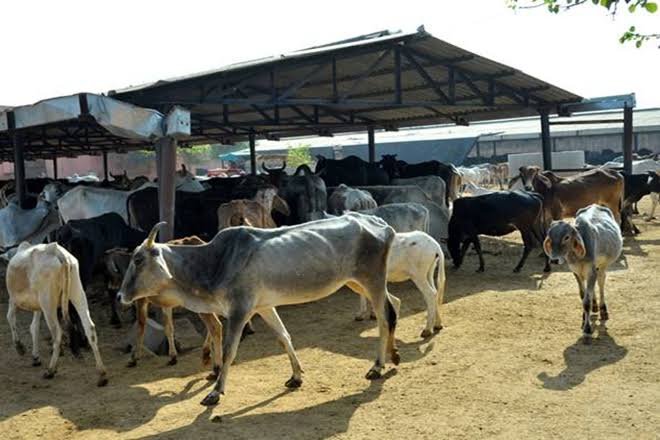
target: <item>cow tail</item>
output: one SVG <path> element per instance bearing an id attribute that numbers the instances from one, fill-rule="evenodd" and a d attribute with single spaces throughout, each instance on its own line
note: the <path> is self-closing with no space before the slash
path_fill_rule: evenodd
<path id="1" fill-rule="evenodd" d="M 437 273 L 435 283 L 437 304 L 439 308 L 442 304 L 446 287 L 446 280 L 444 262 L 442 258 L 440 258 L 440 254 L 436 255 L 434 266 L 433 264 L 432 269 L 434 273 L 437 266 Z"/>
<path id="2" fill-rule="evenodd" d="M 65 254 L 58 249 L 57 257 L 61 264 L 62 269 L 60 271 L 60 304 L 62 316 L 62 322 L 65 328 L 68 328 L 70 324 L 69 308 L 72 272 L 74 268 L 73 266 Z"/>
<path id="3" fill-rule="evenodd" d="M 133 227 L 131 224 L 131 218 L 130 201 L 133 194 L 134 193 L 130 193 L 126 200 L 126 206 L 127 220 L 127 224 L 129 227 Z"/>

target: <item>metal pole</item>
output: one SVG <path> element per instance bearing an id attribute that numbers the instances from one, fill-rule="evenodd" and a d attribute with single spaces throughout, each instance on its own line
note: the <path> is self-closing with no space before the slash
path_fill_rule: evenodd
<path id="1" fill-rule="evenodd" d="M 107 181 L 108 179 L 108 162 L 107 151 L 103 151 L 103 162 L 104 180 Z"/>
<path id="2" fill-rule="evenodd" d="M 626 104 L 624 107 L 624 119 L 623 142 L 623 147 L 624 171 L 629 174 L 632 174 L 633 146 L 633 109 Z"/>
<path id="3" fill-rule="evenodd" d="M 158 140 L 155 147 L 160 151 L 160 167 L 158 167 L 159 219 L 168 223 L 160 231 L 159 238 L 161 242 L 169 241 L 174 238 L 175 202 L 176 191 L 175 190 L 176 157 L 177 143 L 176 139 L 169 137 L 165 137 Z"/>
<path id="4" fill-rule="evenodd" d="M 250 162 L 251 168 L 251 173 L 252 175 L 256 175 L 257 171 L 256 158 L 256 142 L 255 135 L 253 131 L 251 131 L 249 135 Z"/>
<path id="5" fill-rule="evenodd" d="M 552 170 L 552 150 L 550 132 L 549 115 L 548 110 L 544 109 L 540 111 L 541 115 L 541 140 L 542 146 L 543 166 L 544 170 Z"/>
<path id="6" fill-rule="evenodd" d="M 16 193 L 19 202 L 19 206 L 23 209 L 27 209 L 25 173 L 24 152 L 24 145 L 22 137 L 15 132 L 13 136 L 14 150 L 14 173 Z"/>
<path id="7" fill-rule="evenodd" d="M 53 162 L 53 177 L 54 179 L 58 179 L 58 165 L 57 156 L 54 156 L 52 160 Z"/>
<path id="8" fill-rule="evenodd" d="M 368 130 L 368 156 L 370 164 L 375 162 L 375 138 L 374 127 L 369 125 Z"/>

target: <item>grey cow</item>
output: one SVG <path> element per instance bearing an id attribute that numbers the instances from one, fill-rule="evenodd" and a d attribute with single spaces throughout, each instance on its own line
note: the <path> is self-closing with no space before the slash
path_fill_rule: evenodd
<path id="1" fill-rule="evenodd" d="M 605 298 L 604 288 L 607 268 L 612 263 L 617 260 L 622 250 L 622 238 L 619 227 L 610 209 L 599 205 L 593 204 L 577 211 L 575 226 L 563 221 L 556 221 L 552 223 L 543 246 L 545 252 L 550 259 L 567 262 L 577 281 L 580 295 L 583 305 L 583 319 L 582 326 L 585 343 L 590 343 L 593 332 L 593 328 L 590 319 L 591 312 L 596 313 L 600 311 L 600 321 L 604 322 L 609 319 Z M 594 293 L 596 282 L 598 282 L 600 294 L 600 310 Z"/>
<path id="2" fill-rule="evenodd" d="M 225 335 L 213 333 L 213 345 L 222 348 L 222 362 L 214 388 L 202 401 L 202 405 L 215 405 L 224 391 L 229 369 L 236 355 L 243 327 L 255 313 L 260 315 L 285 347 L 294 373 L 285 385 L 292 389 L 302 384 L 302 370 L 287 331 L 274 307 L 315 301 L 328 296 L 344 285 L 371 300 L 377 315 L 380 340 L 376 362 L 367 374 L 367 380 L 380 378 L 388 351 L 394 365 L 399 363 L 394 334 L 400 301 L 388 293 L 386 284 L 388 256 L 395 233 L 392 228 L 376 217 L 352 213 L 344 216 L 276 229 L 260 229 L 241 226 L 228 228 L 218 233 L 208 244 L 199 246 L 172 245 L 155 243 L 155 238 L 161 223 L 155 226 L 148 237 L 135 251 L 118 295 L 123 303 L 128 304 L 138 299 L 158 296 L 172 306 L 181 306 L 198 313 L 213 313 L 227 317 Z"/>
<path id="3" fill-rule="evenodd" d="M 340 184 L 332 193 L 328 199 L 328 209 L 331 214 L 342 214 L 346 211 L 361 211 L 375 208 L 377 207 L 377 203 L 368 191 L 363 190 L 350 187 L 344 184 Z"/>

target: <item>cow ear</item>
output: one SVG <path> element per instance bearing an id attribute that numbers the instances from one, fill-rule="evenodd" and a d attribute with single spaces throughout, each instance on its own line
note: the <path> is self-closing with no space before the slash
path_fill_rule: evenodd
<path id="1" fill-rule="evenodd" d="M 578 233 L 574 233 L 572 240 L 572 244 L 574 253 L 575 253 L 578 258 L 584 258 L 586 254 L 586 250 L 582 239 Z"/>
<path id="2" fill-rule="evenodd" d="M 158 233 L 161 227 L 165 225 L 167 223 L 165 222 L 160 222 L 155 225 L 154 226 L 150 232 L 149 235 L 146 240 L 146 248 L 152 248 L 155 242 Z"/>
<path id="3" fill-rule="evenodd" d="M 546 237 L 543 243 L 543 248 L 546 255 L 549 256 L 552 254 L 552 250 L 551 241 L 549 237 Z"/>
<path id="4" fill-rule="evenodd" d="M 552 185 L 551 181 L 545 176 L 539 173 L 534 180 L 535 188 L 538 187 L 544 192 L 551 189 Z"/>

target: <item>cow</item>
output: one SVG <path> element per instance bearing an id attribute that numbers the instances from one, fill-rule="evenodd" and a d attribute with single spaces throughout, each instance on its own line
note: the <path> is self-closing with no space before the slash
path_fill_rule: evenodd
<path id="1" fill-rule="evenodd" d="M 395 203 L 377 207 L 372 209 L 361 211 L 362 214 L 369 215 L 373 215 L 382 219 L 397 232 L 405 232 L 420 231 L 428 233 L 429 229 L 429 211 L 424 205 L 417 203 Z"/>
<path id="2" fill-rule="evenodd" d="M 60 352 L 63 332 L 58 319 L 58 308 L 61 308 L 63 321 L 66 327 L 69 320 L 69 303 L 71 303 L 79 316 L 95 357 L 98 376 L 97 386 L 105 386 L 108 382 L 106 371 L 99 352 L 95 327 L 90 315 L 86 298 L 78 273 L 78 262 L 74 256 L 55 243 L 34 245 L 24 242 L 19 245 L 16 253 L 7 265 L 6 284 L 9 295 L 7 318 L 16 350 L 21 356 L 26 351 L 17 331 L 16 320 L 16 310 L 20 309 L 33 312 L 33 318 L 30 330 L 32 337 L 32 366 L 41 366 L 39 351 L 39 329 L 42 312 L 52 337 L 52 354 L 47 370 L 42 377 L 49 379 L 54 377 Z"/>
<path id="3" fill-rule="evenodd" d="M 396 365 L 399 361 L 394 335 L 400 301 L 388 293 L 386 283 L 387 259 L 395 232 L 381 220 L 374 217 L 352 213 L 341 217 L 275 229 L 261 229 L 239 226 L 220 231 L 208 244 L 200 246 L 177 246 L 154 243 L 161 222 L 153 228 L 148 237 L 135 251 L 118 295 L 125 305 L 138 299 L 165 295 L 173 305 L 180 305 L 199 313 L 216 313 L 227 317 L 225 335 L 214 334 L 213 341 L 216 347 L 222 346 L 222 366 L 213 389 L 202 401 L 202 405 L 216 405 L 224 392 L 228 373 L 236 355 L 243 326 L 257 312 L 272 329 L 286 349 L 294 372 L 285 385 L 292 389 L 302 384 L 302 371 L 290 338 L 276 311 L 277 306 L 310 302 L 326 297 L 345 285 L 371 300 L 377 315 L 380 337 L 377 360 L 367 374 L 368 379 L 380 379 L 387 352 Z"/>
<path id="4" fill-rule="evenodd" d="M 275 228 L 277 227 L 269 211 L 261 204 L 257 201 L 240 199 L 242 200 L 234 200 L 219 206 L 217 210 L 218 224 L 218 230 L 222 230 L 234 226 L 249 224 L 255 227 L 264 228 Z"/>
<path id="5" fill-rule="evenodd" d="M 550 171 L 542 171 L 536 166 L 525 166 L 520 168 L 520 176 L 526 190 L 534 190 L 543 196 L 546 213 L 546 220 L 559 220 L 563 218 L 575 216 L 579 209 L 593 203 L 597 203 L 610 208 L 619 223 L 621 219 L 621 210 L 624 197 L 624 179 L 621 174 L 613 170 L 596 168 L 567 178 L 563 178 Z"/>
<path id="6" fill-rule="evenodd" d="M 634 205 L 643 197 L 648 194 L 660 192 L 660 175 L 655 171 L 650 171 L 645 174 L 635 174 L 631 175 L 627 173 L 623 172 L 624 182 L 625 182 L 624 191 L 625 195 L 621 212 L 622 218 L 622 232 L 629 234 L 640 234 L 639 229 L 633 224 L 631 219 Z"/>
<path id="7" fill-rule="evenodd" d="M 313 173 L 307 165 L 300 165 L 292 176 L 286 176 L 282 181 L 278 194 L 287 204 L 290 210 L 290 214 L 287 219 L 278 224 L 286 223 L 291 225 L 303 223 L 314 219 L 317 214 L 327 210 L 327 190 L 326 185 L 323 179 Z"/>
<path id="8" fill-rule="evenodd" d="M 475 196 L 493 193 L 494 191 L 480 186 L 471 182 L 469 182 L 464 185 L 463 192 L 463 196 Z"/>
<path id="9" fill-rule="evenodd" d="M 423 295 L 427 308 L 427 324 L 421 334 L 421 338 L 427 338 L 442 329 L 440 310 L 444 298 L 445 286 L 444 254 L 439 244 L 429 235 L 420 231 L 397 233 L 393 241 L 388 260 L 387 282 L 396 283 L 411 280 Z M 358 321 L 366 319 L 370 314 L 366 298 L 361 296 L 359 311 L 356 317 Z"/>
<path id="10" fill-rule="evenodd" d="M 438 176 L 423 176 L 411 178 L 401 179 L 399 178 L 390 180 L 392 185 L 401 186 L 414 185 L 419 187 L 428 197 L 432 201 L 440 206 L 447 206 L 447 202 L 445 197 L 446 191 L 446 185 L 443 179 Z"/>
<path id="11" fill-rule="evenodd" d="M 377 203 L 376 202 L 368 191 L 358 189 L 349 187 L 344 184 L 340 184 L 332 193 L 328 199 L 328 209 L 331 214 L 341 214 L 345 211 L 359 211 L 377 208 Z"/>
<path id="12" fill-rule="evenodd" d="M 23 209 L 15 202 L 11 202 L 6 206 L 0 210 L 0 247 L 5 248 L 16 246 L 23 241 L 27 241 L 34 244 L 41 243 L 49 234 L 60 226 L 60 221 L 57 211 L 52 204 L 40 197 L 35 208 L 29 209 Z"/>
<path id="13" fill-rule="evenodd" d="M 138 360 L 141 358 L 144 344 L 144 338 L 149 306 L 151 304 L 161 308 L 163 312 L 163 324 L 164 332 L 168 342 L 168 353 L 169 357 L 168 366 L 177 364 L 177 353 L 174 335 L 173 309 L 166 300 L 162 302 L 160 297 L 138 299 L 135 303 L 137 327 L 136 340 L 131 352 L 131 357 L 126 366 L 130 368 L 137 366 Z M 108 290 L 116 293 L 120 286 L 131 259 L 132 252 L 124 248 L 115 248 L 105 252 L 104 258 L 105 269 L 108 275 Z M 180 245 L 197 246 L 207 243 L 196 236 L 192 236 L 170 241 L 167 244 Z M 202 354 L 203 364 L 207 364 L 210 358 L 210 339 L 208 333 L 203 346 Z M 215 323 L 217 318 L 208 315 L 200 316 L 201 320 L 206 324 L 208 322 Z"/>
<path id="14" fill-rule="evenodd" d="M 403 161 L 397 160 L 396 155 L 382 155 L 381 166 L 387 173 L 391 179 L 396 178 L 408 178 L 433 175 L 439 176 L 445 181 L 446 187 L 445 199 L 447 204 L 457 198 L 461 183 L 461 179 L 460 174 L 454 165 L 450 164 L 448 165 L 435 160 L 414 164 L 409 164 Z"/>
<path id="15" fill-rule="evenodd" d="M 104 254 L 108 250 L 118 247 L 133 249 L 143 241 L 147 234 L 127 226 L 119 214 L 113 213 L 107 213 L 94 218 L 79 220 L 72 220 L 57 230 L 56 235 L 56 241 L 69 252 L 76 257 L 80 268 L 80 278 L 84 289 L 89 286 L 92 280 L 95 268 L 102 263 Z M 111 317 L 110 323 L 115 326 L 120 326 L 120 322 L 116 307 L 115 296 L 110 293 Z"/>
<path id="16" fill-rule="evenodd" d="M 390 177 L 386 171 L 381 168 L 379 164 L 367 162 L 354 155 L 341 159 L 327 159 L 322 156 L 317 156 L 317 162 L 315 172 L 316 175 L 322 176 L 327 186 L 337 186 L 341 184 L 345 184 L 349 186 L 382 185 L 388 185 L 390 182 Z"/>
<path id="17" fill-rule="evenodd" d="M 576 279 L 583 307 L 582 329 L 585 343 L 590 344 L 593 333 L 591 318 L 591 313 L 600 313 L 600 320 L 602 324 L 609 319 L 604 290 L 607 268 L 618 259 L 622 251 L 623 242 L 619 227 L 610 208 L 593 204 L 579 210 L 576 214 L 574 226 L 564 221 L 554 221 L 549 229 L 543 247 L 546 254 L 553 260 L 566 261 Z M 595 297 L 595 286 L 598 282 L 600 297 L 600 308 Z"/>
<path id="18" fill-rule="evenodd" d="M 283 161 L 281 168 L 270 168 L 265 165 L 265 162 L 262 162 L 262 168 L 268 177 L 271 184 L 278 188 L 282 186 L 282 182 L 286 177 L 287 175 L 285 170 L 287 166 L 286 161 Z"/>
<path id="19" fill-rule="evenodd" d="M 472 242 L 478 255 L 479 265 L 477 272 L 484 272 L 484 261 L 478 236 L 482 234 L 492 236 L 503 236 L 516 230 L 520 231 L 523 240 L 524 248 L 522 256 L 513 271 L 520 272 L 531 250 L 538 245 L 542 244 L 544 237 L 543 198 L 535 193 L 516 191 L 503 191 L 479 196 L 460 198 L 455 201 L 452 216 L 449 222 L 449 236 L 447 245 L 455 268 L 460 267 L 469 246 Z M 550 270 L 549 262 L 546 257 L 544 272 Z"/>

